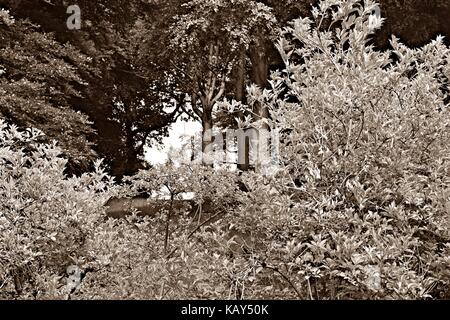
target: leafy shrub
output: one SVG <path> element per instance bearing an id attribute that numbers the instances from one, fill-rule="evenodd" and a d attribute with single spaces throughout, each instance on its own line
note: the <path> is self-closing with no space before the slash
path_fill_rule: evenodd
<path id="1" fill-rule="evenodd" d="M 0 298 L 36 299 L 95 298 L 109 299 L 144 298 L 181 298 L 205 296 L 209 289 L 196 289 L 209 275 L 202 270 L 209 264 L 209 255 L 205 251 L 196 253 L 198 244 L 191 237 L 209 222 L 219 224 L 235 189 L 234 174 L 217 175 L 211 168 L 183 166 L 179 168 L 165 166 L 142 172 L 130 179 L 131 186 L 118 188 L 97 162 L 95 172 L 77 177 L 66 177 L 63 172 L 67 161 L 60 157 L 61 151 L 57 146 L 41 143 L 42 132 L 32 129 L 23 131 L 2 121 L 0 127 L 0 232 Z M 208 203 L 215 212 L 205 212 L 203 218 L 190 217 L 181 212 L 175 224 L 167 219 L 168 209 L 147 217 L 130 216 L 125 219 L 107 219 L 104 205 L 111 196 L 131 196 L 145 189 L 149 192 L 161 190 L 164 186 L 169 187 L 175 199 L 185 192 L 195 192 L 197 203 Z M 68 285 L 68 267 L 78 267 L 83 280 L 74 287 Z M 199 256 L 199 260 L 189 258 L 185 251 Z M 212 288 L 218 280 L 213 278 Z"/>
<path id="2" fill-rule="evenodd" d="M 118 220 L 109 219 L 98 231 L 95 241 L 91 244 L 91 248 L 105 258 L 104 265 L 96 272 L 88 274 L 78 295 L 84 298 L 93 298 L 176 299 L 224 297 L 228 288 L 220 277 L 214 273 L 216 267 L 211 267 L 211 251 L 198 241 L 207 228 L 224 225 L 226 214 L 233 207 L 237 207 L 236 186 L 237 176 L 231 172 L 219 172 L 209 167 L 185 164 L 178 166 L 167 164 L 147 170 L 142 170 L 133 177 L 128 178 L 118 194 L 124 197 L 132 197 L 146 192 L 149 202 L 166 197 L 166 204 L 161 211 L 145 216 L 132 215 Z M 194 195 L 193 201 L 198 209 L 194 215 L 189 215 L 191 208 L 175 207 L 174 201 L 181 200 L 190 195 Z"/>
<path id="3" fill-rule="evenodd" d="M 449 296 L 450 213 L 449 130 L 448 88 L 450 52 L 440 37 L 420 49 L 409 49 L 393 36 L 391 42 L 392 50 L 378 52 L 370 44 L 370 37 L 383 21 L 371 14 L 375 6 L 373 1 L 343 1 L 323 1 L 311 12 L 315 19 L 299 18 L 287 27 L 277 45 L 286 66 L 285 70 L 272 74 L 271 90 L 251 89 L 253 100 L 266 105 L 271 110 L 272 126 L 289 130 L 281 146 L 282 168 L 270 185 L 263 185 L 263 177 L 252 177 L 255 187 L 234 223 L 248 232 L 258 230 L 258 247 L 247 248 L 252 258 L 274 271 L 285 284 L 272 289 L 271 296 L 311 298 L 414 298 Z M 261 285 L 272 283 L 264 272 L 259 278 Z M 258 297 L 265 296 L 262 290 L 254 293 Z M 268 196 L 275 187 L 278 193 Z"/>
<path id="4" fill-rule="evenodd" d="M 66 267 L 75 264 L 82 267 L 94 261 L 96 257 L 88 252 L 86 242 L 95 237 L 96 231 L 103 218 L 103 204 L 108 198 L 108 190 L 112 185 L 112 179 L 108 177 L 100 167 L 100 162 L 96 162 L 96 171 L 91 174 L 85 174 L 80 177 L 67 177 L 63 174 L 67 160 L 59 157 L 61 151 L 57 146 L 39 143 L 42 133 L 37 130 L 20 131 L 17 127 L 8 125 L 0 120 L 0 287 L 0 297 L 39 298 L 64 294 L 65 290 L 64 282 L 57 280 L 65 275 Z"/>

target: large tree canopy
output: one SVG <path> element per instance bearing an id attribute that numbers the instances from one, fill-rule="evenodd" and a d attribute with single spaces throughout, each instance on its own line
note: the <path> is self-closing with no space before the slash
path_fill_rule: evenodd
<path id="1" fill-rule="evenodd" d="M 52 62 L 44 60 L 52 56 L 63 66 L 59 74 L 40 74 L 40 79 L 34 79 L 32 70 L 26 80 L 41 83 L 40 89 L 32 90 L 37 102 L 34 108 L 45 99 L 47 106 L 64 113 L 69 121 L 62 121 L 56 116 L 40 125 L 54 128 L 45 130 L 50 136 L 72 147 L 71 156 L 80 164 L 89 158 L 88 136 L 95 145 L 94 150 L 107 161 L 114 175 L 132 174 L 142 167 L 144 147 L 160 139 L 167 134 L 167 128 L 182 112 L 202 122 L 205 130 L 215 123 L 224 126 L 236 126 L 235 118 L 243 115 L 220 113 L 215 120 L 213 111 L 216 101 L 226 97 L 245 102 L 247 94 L 245 88 L 253 83 L 263 88 L 268 88 L 270 72 L 282 66 L 282 61 L 273 44 L 280 28 L 294 17 L 308 15 L 313 0 L 235 0 L 231 1 L 213 0 L 121 0 L 77 1 L 82 13 L 81 30 L 69 30 L 66 25 L 68 0 L 35 0 L 32 5 L 25 0 L 0 0 L 0 6 L 11 10 L 18 22 L 14 25 L 2 24 L 2 54 L 9 69 L 2 72 L 2 86 L 25 86 L 18 80 L 28 63 L 10 55 L 11 48 L 22 46 L 18 53 L 37 57 L 31 65 L 38 64 L 52 72 Z M 381 14 L 387 18 L 387 23 L 376 35 L 376 46 L 388 47 L 387 36 L 393 33 L 411 45 L 422 44 L 437 33 L 450 34 L 448 19 L 450 9 L 448 1 L 409 1 L 381 0 Z M 24 124 L 21 111 L 27 104 L 12 108 L 11 96 L 7 114 L 11 121 Z M 253 111 L 256 118 L 268 117 L 267 110 L 256 104 Z M 90 135 L 91 130 L 84 119 L 76 111 L 86 114 L 97 134 Z M 54 133 L 60 130 L 69 133 L 60 138 Z M 57 128 L 59 124 L 69 126 L 73 128 Z M 5 114 L 8 106 L 5 102 L 2 107 Z M 8 87 L 8 97 L 15 90 Z M 34 118 L 34 122 L 44 122 L 40 118 Z M 23 22 L 23 18 L 38 26 Z M 36 39 L 29 42 L 26 37 Z"/>
<path id="2" fill-rule="evenodd" d="M 63 45 L 56 41 L 54 37 L 41 31 L 30 23 L 22 20 L 17 21 L 5 11 L 0 11 L 0 115 L 10 122 L 25 127 L 33 127 L 41 129 L 49 139 L 59 141 L 66 154 L 71 160 L 72 168 L 84 169 L 87 162 L 93 159 L 95 155 L 91 148 L 89 140 L 93 132 L 86 117 L 70 108 L 70 100 L 81 96 L 76 87 L 84 87 L 86 84 L 80 75 L 80 71 L 91 72 L 89 58 L 71 45 Z"/>
<path id="3" fill-rule="evenodd" d="M 135 29 L 139 18 L 146 12 L 159 12 L 160 8 L 150 1 L 102 1 L 98 2 L 86 1 L 78 1 L 82 14 L 82 28 L 78 30 L 69 30 L 66 26 L 68 1 L 43 1 L 36 6 L 32 6 L 20 1 L 6 0 L 0 2 L 17 14 L 17 18 L 25 18 L 40 25 L 43 32 L 53 32 L 56 43 L 67 43 L 89 57 L 91 66 L 95 66 L 96 73 L 78 69 L 81 78 L 86 86 L 74 86 L 81 94 L 70 97 L 70 105 L 73 110 L 80 111 L 88 116 L 97 132 L 93 140 L 96 144 L 95 149 L 101 157 L 106 158 L 112 173 L 118 176 L 135 173 L 143 164 L 144 146 L 152 140 L 159 140 L 167 131 L 167 126 L 177 118 L 179 107 L 170 108 L 170 101 L 164 93 L 164 88 L 168 86 L 164 76 L 158 73 L 158 67 L 155 63 L 142 65 L 137 52 Z M 152 59 L 157 62 L 157 56 Z"/>

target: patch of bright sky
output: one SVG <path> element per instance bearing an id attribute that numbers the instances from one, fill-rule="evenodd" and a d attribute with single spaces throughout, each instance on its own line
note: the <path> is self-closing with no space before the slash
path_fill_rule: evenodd
<path id="1" fill-rule="evenodd" d="M 200 122 L 196 121 L 189 121 L 187 122 L 180 119 L 170 126 L 169 131 L 169 136 L 164 138 L 161 145 L 155 145 L 151 147 L 147 147 L 145 150 L 145 158 L 151 165 L 164 164 L 168 159 L 168 154 L 171 148 L 176 149 L 180 149 L 183 145 L 183 141 L 189 136 L 193 136 L 201 131 L 201 126 Z"/>

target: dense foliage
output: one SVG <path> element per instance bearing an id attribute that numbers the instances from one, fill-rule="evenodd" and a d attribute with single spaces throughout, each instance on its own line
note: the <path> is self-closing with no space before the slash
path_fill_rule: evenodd
<path id="1" fill-rule="evenodd" d="M 168 125 L 175 121 L 180 112 L 177 108 L 172 108 L 174 93 L 169 98 L 167 92 L 172 92 L 173 86 L 169 85 L 163 72 L 167 68 L 158 68 L 154 62 L 164 65 L 163 59 L 154 44 L 161 42 L 154 30 L 146 40 L 153 43 L 153 49 L 146 52 L 154 63 L 141 59 L 139 43 L 141 39 L 137 39 L 136 34 L 139 30 L 138 18 L 146 13 L 154 23 L 151 28 L 161 29 L 161 20 L 168 20 L 167 14 L 163 14 L 164 8 L 155 7 L 150 1 L 76 1 L 82 13 L 82 25 L 80 30 L 67 30 L 66 20 L 69 16 L 66 12 L 68 4 L 66 0 L 34 1 L 0 0 L 0 8 L 7 8 L 16 23 L 7 26 L 1 25 L 0 47 L 11 47 L 2 57 L 8 62 L 8 71 L 5 77 L 19 79 L 18 73 L 28 72 L 28 77 L 32 77 L 36 71 L 32 69 L 26 69 L 29 60 L 40 66 L 39 83 L 59 93 L 63 89 L 66 111 L 71 113 L 80 112 L 91 121 L 88 128 L 96 133 L 89 136 L 92 147 L 104 161 L 109 173 L 119 177 L 125 174 L 134 174 L 146 164 L 143 160 L 144 148 L 162 138 L 167 132 Z M 39 127 L 48 135 L 62 142 L 61 147 L 66 148 L 66 144 L 71 144 L 70 156 L 77 154 L 79 159 L 85 150 L 80 142 L 84 134 L 70 128 L 63 137 L 56 137 L 50 129 Z M 91 158 L 86 158 L 81 164 L 81 168 L 74 168 L 71 173 L 81 174 L 89 166 Z M 63 122 L 60 115 L 53 117 L 56 123 L 76 125 L 76 118 Z M 45 123 L 40 116 L 28 112 L 34 122 Z M 47 101 L 52 108 L 58 108 L 60 100 Z M 9 63 L 13 59 L 21 59 L 19 63 Z M 26 39 L 31 30 L 34 38 Z M 53 69 L 62 67 L 57 75 Z M 17 125 L 25 125 L 25 123 L 14 120 Z M 33 57 L 20 58 L 24 53 Z M 10 50 L 18 56 L 12 57 Z M 77 95 L 72 94 L 75 88 Z M 29 31 L 20 26 L 26 26 Z"/>
<path id="2" fill-rule="evenodd" d="M 48 138 L 58 140 L 75 167 L 86 167 L 86 163 L 93 160 L 95 156 L 89 139 L 93 132 L 87 117 L 70 108 L 70 100 L 81 95 L 77 87 L 87 85 L 80 76 L 80 72 L 89 70 L 89 58 L 70 45 L 62 45 L 56 41 L 52 35 L 40 32 L 35 26 L 28 22 L 22 20 L 16 21 L 7 11 L 0 9 L 0 115 L 9 121 L 21 126 L 27 126 L 37 128 L 45 132 Z"/>
<path id="3" fill-rule="evenodd" d="M 285 273 L 302 297 L 373 298 L 420 298 L 448 293 L 449 233 L 449 117 L 448 108 L 445 104 L 449 75 L 449 50 L 439 38 L 419 50 L 408 49 L 394 37 L 391 41 L 393 51 L 377 52 L 367 43 L 382 21 L 371 15 L 374 4 L 367 0 L 363 8 L 355 1 L 347 1 L 335 8 L 332 1 L 323 1 L 319 9 L 313 11 L 314 21 L 304 17 L 294 21 L 277 44 L 286 66 L 285 71 L 272 74 L 272 91 L 255 92 L 253 99 L 270 107 L 274 127 L 290 128 L 286 144 L 282 144 L 282 170 L 277 174 L 281 177 L 267 186 L 260 184 L 255 186 L 254 200 L 247 202 L 239 227 L 257 231 L 263 235 L 257 241 L 262 246 L 253 253 Z M 332 31 L 318 31 L 329 17 L 337 28 Z M 269 187 L 278 189 L 279 195 L 270 197 L 270 202 L 265 201 Z M 286 90 L 295 102 L 286 102 Z"/>
<path id="4" fill-rule="evenodd" d="M 450 117 L 448 103 L 448 90 L 450 75 L 450 51 L 440 36 L 420 49 L 410 49 L 393 36 L 390 50 L 380 52 L 370 45 L 372 37 L 383 21 L 373 14 L 374 2 L 325 0 L 312 10 L 311 18 L 297 18 L 285 28 L 276 44 L 284 64 L 283 70 L 272 73 L 269 88 L 249 87 L 247 104 L 224 101 L 221 107 L 249 111 L 257 104 L 270 112 L 266 124 L 272 129 L 283 128 L 277 170 L 254 172 L 231 172 L 193 163 L 169 164 L 141 171 L 117 185 L 97 161 L 95 172 L 70 178 L 63 173 L 66 163 L 58 146 L 41 142 L 41 132 L 34 129 L 23 130 L 0 121 L 0 298 L 178 299 L 189 298 L 258 299 L 401 299 L 450 298 L 450 144 Z M 167 206 L 145 217 L 134 209 L 121 219 L 107 218 L 104 204 L 112 197 L 133 197 L 147 193 L 149 202 L 165 193 Z M 194 196 L 194 201 L 175 206 L 187 193 Z M 74 268 L 81 269 L 75 284 L 70 282 Z M 250 118 L 241 125 L 255 125 Z"/>
<path id="5" fill-rule="evenodd" d="M 81 30 L 68 30 L 66 26 L 68 0 L 0 0 L 0 7 L 10 11 L 17 23 L 7 26 L 1 22 L 0 47 L 16 47 L 19 55 L 32 55 L 39 58 L 32 66 L 39 64 L 40 79 L 32 78 L 33 71 L 28 70 L 31 84 L 51 84 L 54 92 L 45 92 L 40 88 L 39 104 L 45 98 L 45 109 L 52 113 L 57 112 L 53 122 L 49 121 L 47 127 L 39 126 L 49 137 L 57 139 L 70 158 L 68 172 L 80 174 L 89 166 L 93 148 L 103 160 L 110 173 L 117 177 L 133 174 L 145 166 L 144 147 L 155 145 L 167 132 L 168 126 L 180 116 L 187 116 L 203 122 L 207 128 L 213 124 L 236 127 L 235 118 L 243 115 L 221 113 L 211 118 L 217 99 L 224 96 L 246 102 L 245 87 L 251 83 L 267 88 L 269 72 L 281 66 L 282 62 L 272 40 L 278 32 L 277 28 L 299 15 L 306 16 L 314 0 L 265 1 L 171 0 L 80 0 L 76 2 L 82 13 Z M 392 33 L 408 44 L 422 45 L 439 33 L 449 36 L 449 2 L 444 0 L 427 1 L 417 0 L 381 0 L 381 13 L 389 19 L 373 41 L 377 46 L 386 47 Z M 30 103 L 26 101 L 7 116 L 18 125 L 31 125 L 39 121 L 41 112 L 27 113 L 30 117 L 26 119 L 17 113 Z M 25 70 L 24 60 L 16 60 L 4 75 L 9 81 L 18 79 Z M 66 72 L 52 75 L 44 69 L 52 66 L 47 59 L 53 59 L 54 68 L 57 64 Z M 220 47 L 216 63 L 209 63 L 210 45 Z M 267 110 L 254 104 L 256 117 L 267 117 Z M 207 85 L 212 71 L 221 71 L 213 86 Z M 69 134 L 62 136 L 57 134 L 55 126 L 59 122 Z M 23 41 L 22 33 L 35 36 L 34 41 Z M 22 82 L 7 90 L 19 92 L 17 86 L 24 86 Z M 11 54 L 6 51 L 2 59 L 12 60 Z M 26 93 L 29 99 L 36 98 L 25 89 L 19 96 Z M 46 39 L 41 46 L 35 43 L 41 38 Z M 88 126 L 82 120 L 87 116 L 91 122 Z M 85 116 L 77 115 L 72 111 L 81 111 Z M 193 98 L 197 104 L 188 103 Z M 42 50 L 48 50 L 47 57 Z M 85 64 L 85 57 L 91 63 Z M 61 109 L 61 99 L 65 108 Z"/>
<path id="6" fill-rule="evenodd" d="M 57 280 L 69 264 L 80 264 L 90 256 L 86 244 L 96 235 L 104 210 L 103 205 L 109 195 L 105 191 L 112 187 L 112 181 L 99 167 L 98 162 L 96 173 L 86 174 L 78 178 L 67 178 L 63 172 L 68 161 L 60 157 L 62 150 L 54 145 L 43 144 L 39 142 L 42 132 L 35 130 L 20 131 L 14 126 L 7 126 L 4 121 L 0 121 L 0 228 L 1 232 L 0 249 L 0 257 L 1 297 L 44 298 L 53 292 L 58 284 Z"/>

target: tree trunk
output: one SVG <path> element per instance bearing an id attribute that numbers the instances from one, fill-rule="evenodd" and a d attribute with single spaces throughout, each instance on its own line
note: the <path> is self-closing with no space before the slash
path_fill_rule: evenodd
<path id="1" fill-rule="evenodd" d="M 204 110 L 202 118 L 202 160 L 203 164 L 213 166 L 213 162 L 211 160 L 213 153 L 213 137 L 212 132 L 213 124 L 211 111 Z"/>
<path id="2" fill-rule="evenodd" d="M 244 103 L 245 97 L 245 80 L 246 76 L 245 69 L 245 59 L 246 59 L 244 50 L 242 51 L 239 56 L 239 60 L 236 71 L 237 75 L 236 74 L 235 95 L 236 100 Z"/>
<path id="3" fill-rule="evenodd" d="M 264 40 L 259 40 L 249 49 L 249 54 L 251 62 L 251 81 L 261 89 L 265 89 L 268 85 L 269 67 L 269 60 L 268 56 L 269 46 Z M 252 148 L 257 151 L 257 157 L 255 165 L 255 169 L 259 171 L 261 167 L 261 163 L 269 156 L 268 151 L 270 148 L 269 139 L 268 141 L 269 126 L 264 121 L 259 132 L 258 131 L 257 145 Z M 254 111 L 255 115 L 254 120 L 258 121 L 270 118 L 269 117 L 269 113 L 267 107 L 262 105 L 257 101 L 254 106 Z"/>
<path id="4" fill-rule="evenodd" d="M 254 45 L 254 46 L 250 48 L 251 72 L 251 81 L 263 90 L 268 86 L 269 66 L 268 52 L 268 46 L 264 43 L 260 44 L 261 40 Z M 259 116 L 254 120 L 259 120 L 264 118 L 268 118 L 268 112 L 267 107 L 264 107 L 257 103 L 255 105 L 255 113 Z"/>
<path id="5" fill-rule="evenodd" d="M 119 176 L 128 175 L 133 175 L 137 173 L 139 169 L 143 169 L 142 162 L 138 158 L 138 153 L 136 150 L 135 145 L 134 134 L 132 130 L 132 123 L 127 123 L 125 126 L 125 143 L 123 152 L 124 156 L 124 160 L 122 166 L 122 171 Z"/>
<path id="6" fill-rule="evenodd" d="M 208 60 L 210 70 L 207 77 L 202 79 L 202 82 L 199 82 L 200 74 L 195 74 L 193 77 L 192 107 L 194 112 L 202 121 L 202 151 L 203 155 L 202 160 L 203 164 L 213 166 L 213 162 L 211 161 L 211 157 L 213 154 L 213 122 L 212 115 L 213 109 L 217 101 L 222 98 L 225 92 L 226 79 L 225 74 L 219 75 L 213 70 L 217 63 L 216 60 L 219 53 L 219 46 L 211 44 Z M 201 103 L 201 107 L 197 107 L 197 95 Z"/>
<path id="7" fill-rule="evenodd" d="M 235 87 L 236 93 L 236 100 L 245 103 L 245 84 L 246 74 L 245 61 L 246 57 L 244 51 L 242 51 L 239 58 L 239 63 L 237 68 L 236 89 Z M 238 155 L 237 168 L 242 171 L 248 171 L 250 167 L 249 151 L 250 149 L 249 139 L 245 139 L 243 147 L 238 145 Z"/>

